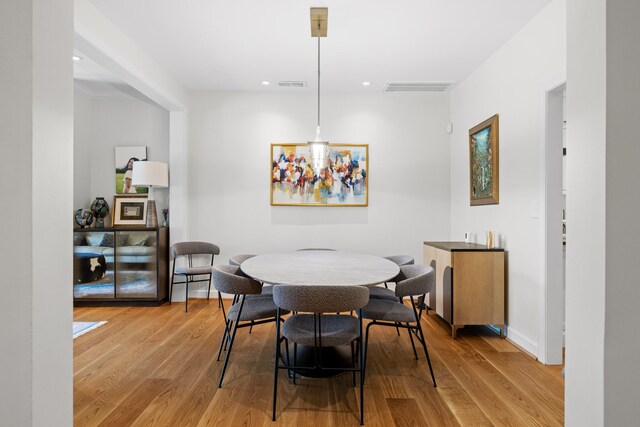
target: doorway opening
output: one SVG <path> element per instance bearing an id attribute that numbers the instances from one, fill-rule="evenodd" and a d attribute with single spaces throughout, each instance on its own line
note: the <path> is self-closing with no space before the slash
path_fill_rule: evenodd
<path id="1" fill-rule="evenodd" d="M 539 358 L 542 363 L 553 365 L 563 364 L 565 312 L 565 279 L 566 217 L 566 187 L 565 183 L 566 169 L 566 122 L 565 117 L 566 83 L 562 82 L 551 86 L 545 93 L 545 113 L 544 117 L 545 129 L 544 142 L 542 150 L 542 199 L 544 207 L 541 225 L 542 239 L 542 271 L 543 285 L 541 289 L 541 313 Z"/>

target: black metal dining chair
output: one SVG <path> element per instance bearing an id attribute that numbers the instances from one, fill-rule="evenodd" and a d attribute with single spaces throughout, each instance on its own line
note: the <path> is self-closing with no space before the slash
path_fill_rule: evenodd
<path id="1" fill-rule="evenodd" d="M 386 326 L 407 329 L 416 361 L 418 357 L 413 338 L 414 334 L 422 345 L 425 353 L 434 387 L 436 387 L 436 382 L 423 331 L 420 322 L 423 306 L 419 301 L 432 289 L 435 279 L 433 267 L 422 265 L 400 266 L 400 271 L 395 288 L 396 301 L 391 301 L 379 299 L 371 299 L 367 305 L 362 308 L 362 316 L 372 321 L 366 326 L 364 365 L 365 373 L 368 347 L 369 329 L 373 326 Z M 410 307 L 402 303 L 402 297 L 410 297 Z M 418 301 L 414 300 L 415 295 L 419 297 Z"/>
<path id="2" fill-rule="evenodd" d="M 220 254 L 220 249 L 217 245 L 207 242 L 191 241 L 175 243 L 171 247 L 171 255 L 174 261 L 173 262 L 169 297 L 169 305 L 171 302 L 173 289 L 175 284 L 185 284 L 185 312 L 188 312 L 188 292 L 189 284 L 199 282 L 208 282 L 207 300 L 210 296 L 211 282 L 211 271 L 213 264 L 214 256 Z M 206 265 L 194 266 L 194 257 L 198 258 L 199 256 L 210 257 L 210 262 Z M 187 257 L 187 266 L 183 267 L 176 267 L 177 262 L 180 257 Z M 223 315 L 226 320 L 226 315 L 224 315 L 224 307 L 221 300 L 221 295 L 218 291 L 218 306 L 223 309 Z M 185 280 L 181 282 L 175 282 L 175 275 L 183 276 Z M 205 278 L 196 279 L 199 276 Z"/>
<path id="3" fill-rule="evenodd" d="M 295 385 L 296 372 L 300 370 L 329 370 L 352 371 L 355 386 L 355 372 L 360 373 L 360 424 L 364 424 L 363 381 L 364 369 L 362 343 L 363 324 L 360 309 L 367 304 L 369 297 L 368 289 L 360 286 L 309 286 L 275 285 L 273 291 L 273 299 L 277 307 L 277 311 L 274 370 L 273 411 L 272 421 L 276 420 L 276 411 L 278 370 L 285 369 L 292 371 Z M 322 365 L 321 351 L 322 347 L 330 347 L 340 345 L 351 345 L 351 368 L 326 367 Z M 297 366 L 297 348 L 298 344 L 313 347 L 314 353 L 314 366 Z M 281 345 L 284 338 L 288 350 L 288 341 L 294 342 L 293 365 L 280 363 Z M 358 343 L 359 362 L 357 369 L 355 365 L 354 341 Z M 288 317 L 280 327 L 281 315 L 289 311 L 296 313 Z M 357 317 L 343 314 L 334 314 L 340 312 L 347 312 L 357 310 Z"/>

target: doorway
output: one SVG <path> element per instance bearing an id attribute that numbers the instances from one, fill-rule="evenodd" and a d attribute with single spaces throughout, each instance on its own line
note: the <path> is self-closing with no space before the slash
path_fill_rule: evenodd
<path id="1" fill-rule="evenodd" d="M 542 268 L 540 342 L 539 361 L 549 365 L 558 365 L 563 363 L 565 304 L 565 263 L 564 250 L 566 246 L 566 187 L 565 182 L 566 170 L 566 124 L 564 110 L 566 95 L 566 82 L 551 85 L 545 92 L 545 111 L 544 118 L 545 128 L 544 143 L 542 147 L 542 189 L 543 213 L 541 225 L 541 240 Z"/>

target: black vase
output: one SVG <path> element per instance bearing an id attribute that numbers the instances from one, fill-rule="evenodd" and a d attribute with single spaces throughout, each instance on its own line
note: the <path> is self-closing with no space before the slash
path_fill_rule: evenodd
<path id="1" fill-rule="evenodd" d="M 109 206 L 106 201 L 103 197 L 97 197 L 91 204 L 90 208 L 93 213 L 96 220 L 95 228 L 104 228 L 104 218 L 108 215 L 109 211 Z"/>

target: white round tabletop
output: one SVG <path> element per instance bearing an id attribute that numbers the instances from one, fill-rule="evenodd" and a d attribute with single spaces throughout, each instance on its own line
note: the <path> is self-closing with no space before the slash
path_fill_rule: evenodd
<path id="1" fill-rule="evenodd" d="M 306 250 L 260 255 L 250 258 L 241 264 L 242 271 L 247 275 L 261 282 L 272 284 L 301 285 L 342 285 L 373 286 L 391 280 L 397 276 L 400 271 L 398 265 L 384 258 L 370 255 L 340 251 L 314 250 Z"/>

